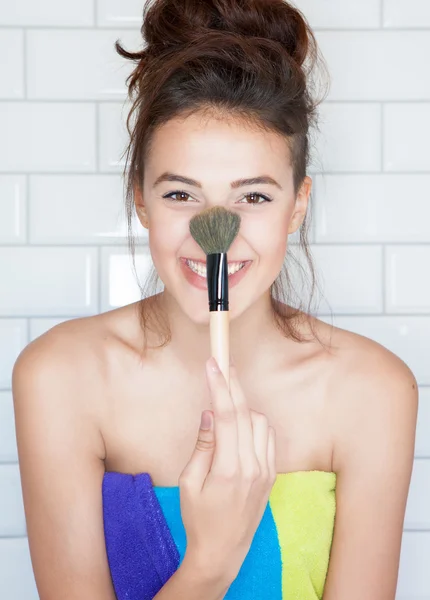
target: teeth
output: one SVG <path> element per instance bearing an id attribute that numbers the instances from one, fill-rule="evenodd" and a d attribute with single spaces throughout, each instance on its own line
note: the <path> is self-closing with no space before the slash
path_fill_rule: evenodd
<path id="1" fill-rule="evenodd" d="M 186 264 L 189 266 L 192 271 L 196 273 L 200 276 L 206 278 L 207 272 L 206 265 L 189 260 L 186 260 Z M 228 275 L 232 275 L 237 272 L 243 267 L 245 263 L 234 263 L 228 266 Z"/>

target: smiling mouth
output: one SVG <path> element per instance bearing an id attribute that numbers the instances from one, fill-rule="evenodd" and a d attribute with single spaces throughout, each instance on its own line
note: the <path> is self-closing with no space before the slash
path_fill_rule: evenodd
<path id="1" fill-rule="evenodd" d="M 195 273 L 200 276 L 205 278 L 207 277 L 206 262 L 199 261 L 195 261 L 190 259 L 184 259 L 184 263 Z M 228 276 L 233 275 L 245 267 L 251 261 L 247 261 L 237 262 L 228 262 Z"/>

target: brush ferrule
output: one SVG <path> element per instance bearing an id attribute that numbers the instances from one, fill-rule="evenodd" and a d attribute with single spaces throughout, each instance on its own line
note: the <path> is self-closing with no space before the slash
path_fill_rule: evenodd
<path id="1" fill-rule="evenodd" d="M 209 308 L 210 312 L 217 311 L 229 311 L 228 276 L 228 266 L 227 253 L 207 254 L 207 279 L 209 303 Z"/>

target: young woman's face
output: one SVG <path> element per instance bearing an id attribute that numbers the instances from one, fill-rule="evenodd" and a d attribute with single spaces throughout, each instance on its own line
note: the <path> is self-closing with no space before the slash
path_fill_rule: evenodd
<path id="1" fill-rule="evenodd" d="M 275 134 L 252 129 L 240 122 L 231 122 L 194 115 L 184 120 L 172 120 L 157 130 L 154 136 L 149 156 L 145 166 L 143 194 L 136 188 L 136 208 L 140 221 L 149 231 L 149 245 L 154 264 L 167 292 L 171 294 L 192 321 L 201 324 L 209 323 L 208 298 L 206 277 L 194 273 L 185 259 L 206 263 L 206 256 L 189 231 L 190 218 L 203 210 L 215 206 L 221 206 L 238 214 L 241 218 L 240 230 L 228 253 L 228 263 L 247 262 L 245 268 L 229 278 L 230 319 L 239 316 L 268 291 L 281 270 L 287 249 L 288 235 L 298 229 L 305 215 L 312 182 L 308 176 L 296 199 L 293 187 L 293 176 L 288 145 L 285 140 Z"/>

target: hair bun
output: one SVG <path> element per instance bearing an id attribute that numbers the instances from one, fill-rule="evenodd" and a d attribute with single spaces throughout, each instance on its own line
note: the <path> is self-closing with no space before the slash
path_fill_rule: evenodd
<path id="1" fill-rule="evenodd" d="M 242 38 L 258 38 L 278 42 L 298 65 L 304 64 L 309 48 L 309 32 L 306 20 L 302 13 L 284 0 L 149 0 L 144 9 L 144 23 L 142 27 L 142 34 L 147 45 L 147 53 L 154 54 L 170 49 L 197 43 L 216 33 L 224 32 Z"/>

